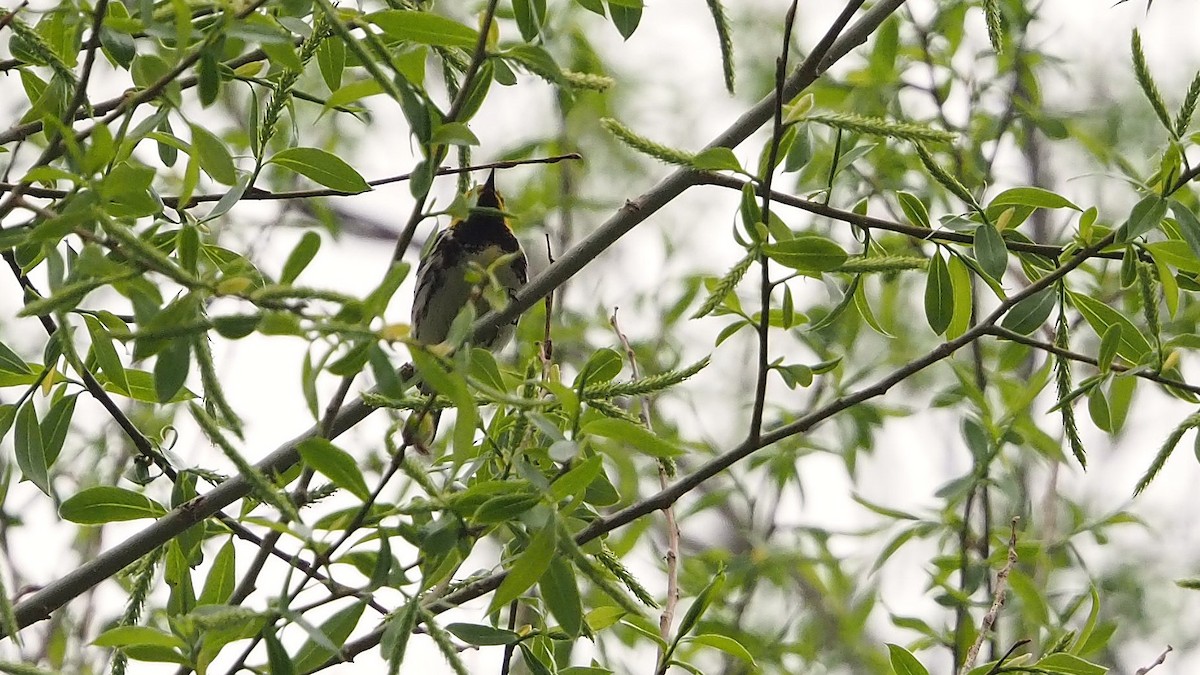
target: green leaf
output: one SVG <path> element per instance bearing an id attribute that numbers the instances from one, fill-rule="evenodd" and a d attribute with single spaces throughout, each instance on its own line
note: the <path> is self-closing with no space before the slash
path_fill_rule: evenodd
<path id="1" fill-rule="evenodd" d="M 266 670 L 274 675 L 295 675 L 296 671 L 293 662 L 277 636 L 274 630 L 267 630 L 262 634 L 266 645 L 268 662 Z M 324 42 L 333 42 L 331 39 Z"/>
<path id="2" fill-rule="evenodd" d="M 1101 373 L 1107 373 L 1111 368 L 1112 362 L 1117 353 L 1117 349 L 1120 344 L 1122 328 L 1120 324 L 1114 324 L 1109 326 L 1103 334 L 1100 345 L 1098 350 L 1097 361 Z"/>
<path id="3" fill-rule="evenodd" d="M 113 648 L 123 648 L 138 645 L 145 645 L 180 649 L 184 649 L 187 645 L 177 635 L 146 626 L 127 625 L 125 626 L 118 626 L 105 631 L 96 638 L 91 644 L 98 647 Z"/>
<path id="4" fill-rule="evenodd" d="M 315 257 L 321 246 L 322 242 L 321 236 L 313 231 L 307 231 L 291 252 L 284 264 L 279 281 L 282 284 L 291 284 Z"/>
<path id="5" fill-rule="evenodd" d="M 954 309 L 954 297 L 951 277 L 946 262 L 940 253 L 935 252 L 931 257 L 927 272 L 926 288 L 924 298 L 924 304 L 927 321 L 937 336 L 943 334 L 948 327 L 953 317 Z"/>
<path id="6" fill-rule="evenodd" d="M 438 392 L 451 400 L 456 407 L 456 417 L 452 441 L 454 456 L 457 461 L 464 461 L 468 458 L 473 447 L 474 432 L 479 419 L 478 409 L 464 379 L 459 375 L 446 370 L 438 360 L 423 350 L 411 350 L 413 364 L 421 378 Z"/>
<path id="7" fill-rule="evenodd" d="M 1020 187 L 1003 191 L 988 204 L 989 208 L 995 206 L 1016 205 L 1051 209 L 1066 208 L 1082 212 L 1081 208 L 1065 198 L 1051 191 L 1035 187 Z"/>
<path id="8" fill-rule="evenodd" d="M 477 524 L 494 524 L 509 521 L 527 512 L 542 502 L 541 496 L 532 492 L 517 492 L 515 493 L 497 495 L 489 499 L 479 506 L 472 515 L 472 521 Z"/>
<path id="9" fill-rule="evenodd" d="M 1121 227 L 1117 242 L 1128 242 L 1158 227 L 1166 213 L 1169 202 L 1157 194 L 1153 194 L 1144 198 L 1134 206 L 1126 223 Z"/>
<path id="10" fill-rule="evenodd" d="M 222 605 L 226 603 L 234 591 L 236 579 L 235 549 L 232 540 L 225 543 L 214 558 L 202 591 L 197 601 L 200 604 Z"/>
<path id="11" fill-rule="evenodd" d="M 593 384 L 611 381 L 619 374 L 623 366 L 621 355 L 613 349 L 607 348 L 600 348 L 593 353 L 580 371 L 574 382 L 573 388 L 577 388 L 582 384 Z"/>
<path id="12" fill-rule="evenodd" d="M 16 460 L 24 478 L 34 483 L 44 493 L 50 496 L 49 471 L 39 423 L 37 418 L 33 400 L 31 399 L 21 406 L 15 421 L 15 448 Z"/>
<path id="13" fill-rule="evenodd" d="M 895 644 L 888 643 L 889 656 L 891 665 L 895 675 L 928 675 L 927 669 L 907 650 Z"/>
<path id="14" fill-rule="evenodd" d="M 474 146 L 480 144 L 478 137 L 472 132 L 466 124 L 460 123 L 446 123 L 438 126 L 434 129 L 430 142 L 434 144 L 465 146 Z"/>
<path id="15" fill-rule="evenodd" d="M 544 17 L 539 17 L 535 10 L 534 3 L 530 0 L 513 0 L 512 5 L 514 16 L 523 40 L 530 42 L 536 39 L 540 31 L 541 21 Z"/>
<path id="16" fill-rule="evenodd" d="M 1088 411 L 1091 418 L 1098 428 L 1108 433 L 1113 433 L 1113 427 L 1110 409 L 1107 399 L 1102 387 L 1098 386 L 1094 386 L 1089 390 L 1087 395 Z"/>
<path id="17" fill-rule="evenodd" d="M 43 450 L 47 467 L 53 466 L 65 442 L 70 426 L 77 398 L 77 395 L 69 395 L 58 399 L 51 407 L 44 418 L 41 425 L 41 435 L 43 446 Z"/>
<path id="18" fill-rule="evenodd" d="M 1108 397 L 1109 411 L 1113 433 L 1119 433 L 1124 427 L 1138 382 L 1137 377 L 1127 375 L 1115 377 L 1110 384 Z"/>
<path id="19" fill-rule="evenodd" d="M 114 486 L 96 486 L 82 491 L 64 501 L 59 509 L 60 516 L 65 520 L 79 524 L 90 525 L 147 518 L 157 518 L 166 514 L 167 510 L 159 503 L 142 494 Z"/>
<path id="20" fill-rule="evenodd" d="M 1052 673 L 1060 673 L 1064 675 L 1103 675 L 1108 672 L 1107 668 L 1092 663 L 1068 653 L 1057 653 L 1044 657 L 1032 665 Z"/>
<path id="21" fill-rule="evenodd" d="M 992 224 L 984 223 L 976 228 L 974 236 L 974 248 L 977 259 L 984 272 L 994 279 L 1000 280 L 1007 268 L 1007 262 L 1008 250 L 1000 233 Z"/>
<path id="22" fill-rule="evenodd" d="M 326 100 L 325 108 L 343 107 L 363 99 L 383 93 L 383 87 L 375 79 L 367 79 L 348 83 L 340 87 Z"/>
<path id="23" fill-rule="evenodd" d="M 99 189 L 102 199 L 102 207 L 110 214 L 117 217 L 143 217 L 159 213 L 162 209 L 162 203 L 151 191 L 150 187 L 155 174 L 154 169 L 143 165 L 134 165 L 127 161 L 118 164 L 105 175 Z"/>
<path id="24" fill-rule="evenodd" d="M 345 63 L 345 44 L 338 39 L 327 39 L 321 41 L 317 48 L 317 54 L 318 66 L 325 84 L 331 92 L 337 91 L 341 86 Z"/>
<path id="25" fill-rule="evenodd" d="M 687 635 L 692 631 L 721 591 L 724 585 L 726 578 L 725 570 L 722 566 L 719 571 L 699 594 L 694 602 L 690 605 L 681 622 L 677 634 L 680 638 Z"/>
<path id="26" fill-rule="evenodd" d="M 444 47 L 475 48 L 479 38 L 478 32 L 464 25 L 439 15 L 421 11 L 383 10 L 367 15 L 365 19 L 376 25 L 390 37 L 405 41 Z"/>
<path id="27" fill-rule="evenodd" d="M 584 434 L 603 437 L 622 442 L 648 455 L 661 458 L 674 457 L 680 455 L 681 451 L 673 444 L 662 439 L 643 427 L 623 419 L 615 418 L 601 418 L 587 423 L 581 430 Z"/>
<path id="28" fill-rule="evenodd" d="M 183 388 L 190 368 L 190 341 L 185 339 L 173 339 L 158 354 L 154 368 L 154 385 L 156 400 L 160 403 L 166 403 L 172 401 Z"/>
<path id="29" fill-rule="evenodd" d="M 1170 207 L 1180 227 L 1181 233 L 1195 257 L 1200 257 L 1200 219 L 1186 206 L 1175 200 L 1171 200 Z"/>
<path id="30" fill-rule="evenodd" d="M 931 229 L 931 223 L 927 208 L 919 198 L 909 192 L 899 191 L 897 195 L 901 209 L 907 218 L 914 225 L 926 229 Z"/>
<path id="31" fill-rule="evenodd" d="M 527 548 L 519 555 L 496 591 L 489 606 L 488 614 L 497 611 L 522 594 L 540 580 L 549 567 L 551 560 L 555 557 L 557 548 L 557 521 L 552 517 L 538 532 L 533 535 Z"/>
<path id="32" fill-rule="evenodd" d="M 191 128 L 193 149 L 200 162 L 200 166 L 215 180 L 225 185 L 235 185 L 238 178 L 233 160 L 225 144 L 208 130 L 201 126 L 193 124 Z"/>
<path id="33" fill-rule="evenodd" d="M 331 480 L 335 485 L 348 491 L 365 502 L 370 498 L 370 492 L 356 460 L 350 454 L 323 438 L 311 437 L 297 445 L 297 450 L 305 463 Z"/>
<path id="34" fill-rule="evenodd" d="M 1069 292 L 1069 297 L 1074 305 L 1097 334 L 1103 336 L 1112 325 L 1121 325 L 1121 337 L 1117 353 L 1131 363 L 1137 364 L 1153 351 L 1151 345 L 1137 328 L 1125 315 L 1099 300 L 1086 295 Z"/>
<path id="35" fill-rule="evenodd" d="M 954 297 L 952 317 L 946 331 L 946 338 L 954 339 L 964 334 L 969 329 L 973 307 L 973 291 L 969 269 L 962 256 L 955 255 L 950 257 L 948 265 Z"/>
<path id="36" fill-rule="evenodd" d="M 696 644 L 700 644 L 718 649 L 745 662 L 753 669 L 757 668 L 755 660 L 749 651 L 739 642 L 733 638 L 724 635 L 708 633 L 689 638 L 687 641 Z"/>
<path id="37" fill-rule="evenodd" d="M 521 636 L 517 632 L 485 625 L 461 623 L 453 623 L 445 626 L 445 630 L 467 643 L 476 646 L 494 646 L 514 644 L 520 640 Z"/>
<path id="38" fill-rule="evenodd" d="M 842 266 L 848 258 L 848 254 L 836 243 L 824 237 L 813 235 L 803 235 L 792 239 L 763 246 L 763 252 L 771 259 L 785 266 L 804 272 L 821 272 L 835 270 Z"/>
<path id="39" fill-rule="evenodd" d="M 628 6 L 609 0 L 609 10 L 611 19 L 614 25 L 625 40 L 628 40 L 636 30 L 640 22 L 642 15 L 642 8 Z"/>
<path id="40" fill-rule="evenodd" d="M 335 155 L 317 148 L 297 147 L 283 150 L 271 157 L 267 163 L 273 163 L 282 166 L 302 175 L 328 188 L 351 194 L 356 194 L 368 191 L 372 188 L 355 169 Z"/>
<path id="41" fill-rule="evenodd" d="M 513 46 L 500 53 L 507 60 L 519 65 L 527 70 L 553 84 L 565 87 L 569 85 L 564 77 L 562 69 L 548 51 L 539 46 L 527 44 Z M 473 92 L 473 98 L 476 98 L 487 92 Z M 489 87 L 491 83 L 486 83 Z"/>
<path id="42" fill-rule="evenodd" d="M 542 597 L 552 615 L 558 620 L 560 628 L 570 636 L 576 637 L 583 633 L 583 608 L 573 568 L 569 560 L 562 556 L 554 556 L 548 569 L 539 582 Z"/>
<path id="43" fill-rule="evenodd" d="M 1044 324 L 1057 303 L 1057 294 L 1055 288 L 1051 286 L 1041 290 L 1019 301 L 1005 316 L 1001 322 L 1002 327 L 1017 333 L 1025 335 L 1031 334 Z"/>
<path id="44" fill-rule="evenodd" d="M 577 464 L 566 473 L 557 478 L 550 486 L 550 492 L 553 499 L 559 501 L 575 496 L 587 488 L 599 475 L 603 468 L 601 456 L 595 455 Z"/>
<path id="45" fill-rule="evenodd" d="M 28 375 L 33 372 L 25 361 L 6 345 L 0 341 L 0 372 Z"/>
<path id="46" fill-rule="evenodd" d="M 296 673 L 309 673 L 327 661 L 335 652 L 328 647 L 344 645 L 357 625 L 366 606 L 365 602 L 360 601 L 338 612 L 326 621 L 314 632 L 309 633 L 310 639 L 301 647 L 293 661 Z"/>
<path id="47" fill-rule="evenodd" d="M 703 150 L 692 158 L 692 166 L 698 170 L 709 171 L 727 171 L 745 172 L 736 156 L 730 148 L 724 147 L 714 147 Z"/>

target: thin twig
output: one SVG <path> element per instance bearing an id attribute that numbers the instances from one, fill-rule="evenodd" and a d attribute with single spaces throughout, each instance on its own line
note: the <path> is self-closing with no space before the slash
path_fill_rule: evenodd
<path id="1" fill-rule="evenodd" d="M 1155 661 L 1149 665 L 1138 669 L 1135 673 L 1135 675 L 1144 675 L 1158 666 L 1163 664 L 1168 654 L 1174 650 L 1169 644 L 1165 650 L 1161 653 Z"/>
<path id="2" fill-rule="evenodd" d="M 987 329 L 987 333 L 996 337 L 1021 344 L 1074 361 L 1087 364 L 1092 366 L 1099 367 L 1098 361 L 1092 357 L 1065 349 L 1051 343 L 1040 341 L 1004 328 L 999 326 L 992 326 Z M 1115 372 L 1130 372 L 1131 375 L 1167 386 L 1200 395 L 1200 387 L 1183 381 L 1167 377 L 1158 372 L 1113 362 L 1109 367 Z"/>
<path id="3" fill-rule="evenodd" d="M 470 64 L 465 72 L 457 93 L 445 118 L 444 123 L 455 122 L 467 100 L 473 86 L 473 81 L 486 57 L 487 40 L 498 5 L 498 0 L 489 0 L 481 22 L 480 34 L 475 47 Z M 427 189 L 424 194 L 417 196 L 410 216 L 396 242 L 393 255 L 393 260 L 400 260 L 408 248 L 415 234 L 417 227 L 424 218 L 424 208 L 428 193 Z M 445 146 L 437 146 L 436 160 L 431 152 L 429 159 L 438 165 L 445 154 Z"/>
<path id="4" fill-rule="evenodd" d="M 771 189 L 780 145 L 784 131 L 783 118 L 784 92 L 792 32 L 798 0 L 793 0 L 785 16 L 782 49 L 776 61 L 772 136 L 769 143 L 768 160 L 760 177 L 762 188 L 761 222 L 767 225 L 770 221 Z M 758 262 L 760 269 L 760 315 L 757 327 L 758 344 L 756 378 L 749 432 L 749 438 L 752 443 L 757 442 L 761 434 L 766 397 L 766 391 L 770 370 L 769 364 L 770 306 L 772 287 L 770 276 L 769 259 L 765 253 L 759 253 Z M 863 0 L 852 0 L 843 11 L 835 26 L 844 26 Z M 757 223 L 745 223 L 747 228 L 757 227 Z M 832 31 L 825 36 L 833 35 Z"/>
<path id="5" fill-rule="evenodd" d="M 965 675 L 973 668 L 979 652 L 984 642 L 988 637 L 997 619 L 1004 602 L 1007 585 L 1007 579 L 1012 569 L 1018 561 L 1017 547 L 1017 528 L 1020 518 L 1013 517 L 1010 524 L 1010 534 L 1007 558 L 1005 563 L 996 576 L 992 605 L 982 620 L 978 634 L 968 651 L 966 658 L 959 670 L 959 675 Z"/>
<path id="6" fill-rule="evenodd" d="M 659 647 L 658 659 L 660 672 L 667 668 L 665 646 L 671 642 L 670 635 L 679 598 L 678 577 L 678 569 L 680 554 L 680 531 L 672 504 L 662 510 L 665 517 L 667 548 L 665 556 L 667 587 L 663 610 L 659 620 L 660 635 L 664 641 Z M 641 378 L 635 353 L 627 337 L 620 328 L 617 317 L 617 308 L 614 309 L 609 321 L 623 347 L 634 379 Z M 669 459 L 660 459 L 658 463 L 658 475 L 661 489 L 666 489 L 674 472 L 674 468 Z M 649 397 L 644 395 L 640 397 L 640 415 L 645 428 L 653 432 Z"/>
<path id="7" fill-rule="evenodd" d="M 771 201 L 791 206 L 818 215 L 866 229 L 875 229 L 893 232 L 919 239 L 945 243 L 974 244 L 973 235 L 949 230 L 933 230 L 842 210 L 830 206 L 777 191 L 771 191 Z M 1068 251 L 1065 247 L 1004 240 L 1005 245 L 1010 251 L 1038 254 L 1055 260 Z M 697 173 L 697 183 L 724 187 L 740 191 L 748 181 L 731 176 L 711 173 Z M 1097 252 L 1094 257 L 1119 260 L 1124 256 L 1123 251 Z M 756 192 L 762 189 L 756 186 Z"/>
<path id="8" fill-rule="evenodd" d="M 491 169 L 504 169 L 533 164 L 552 164 L 568 160 L 582 160 L 582 155 L 575 153 L 567 153 L 550 157 L 518 160 L 509 160 L 493 162 L 465 167 L 443 167 L 436 170 L 436 175 L 451 175 Z M 341 191 L 330 189 L 316 189 L 275 192 L 254 188 L 246 191 L 240 200 L 250 201 L 292 200 L 325 197 L 349 197 L 363 193 Z M 199 203 L 218 201 L 226 196 L 226 192 L 218 193 L 194 195 L 184 204 L 180 204 L 180 198 L 176 196 L 163 196 L 162 200 L 165 206 L 172 208 L 189 208 Z M 24 194 L 32 197 L 52 199 L 61 199 L 70 195 L 71 191 L 65 190 L 35 187 L 31 186 L 24 190 Z M 404 173 L 399 175 L 368 181 L 368 185 L 375 187 L 410 180 L 412 173 Z M 0 182 L 0 193 L 10 192 L 16 189 L 19 184 L 7 182 Z"/>

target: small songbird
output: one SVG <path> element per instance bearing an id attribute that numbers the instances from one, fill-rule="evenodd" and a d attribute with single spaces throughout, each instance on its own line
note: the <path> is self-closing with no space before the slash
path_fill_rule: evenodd
<path id="1" fill-rule="evenodd" d="M 440 343 L 447 338 L 452 322 L 467 303 L 473 301 L 477 316 L 481 316 L 492 308 L 483 291 L 489 281 L 478 274 L 468 274 L 473 264 L 483 270 L 491 270 L 497 284 L 511 295 L 527 282 L 527 261 L 522 247 L 510 228 L 504 209 L 504 200 L 496 188 L 494 169 L 484 184 L 471 192 L 478 197 L 467 218 L 454 220 L 448 228 L 437 234 L 428 253 L 419 263 L 412 314 L 412 336 L 416 341 L 429 345 Z M 473 337 L 472 344 L 489 349 L 501 348 L 511 336 L 513 326 L 507 325 Z"/>

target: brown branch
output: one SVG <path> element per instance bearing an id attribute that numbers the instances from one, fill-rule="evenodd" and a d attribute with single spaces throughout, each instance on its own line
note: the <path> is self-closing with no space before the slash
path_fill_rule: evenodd
<path id="1" fill-rule="evenodd" d="M 811 213 L 864 228 L 889 231 L 919 239 L 945 243 L 974 244 L 973 235 L 947 230 L 933 230 L 847 211 L 785 193 L 775 191 L 770 194 L 773 201 L 800 209 Z M 1055 260 L 1068 251 L 1065 247 L 1004 240 L 1006 247 L 1012 251 L 1039 254 Z M 696 183 L 720 186 L 740 191 L 748 181 L 731 176 L 704 172 L 696 174 Z M 1123 251 L 1107 252 L 1097 251 L 1093 257 L 1120 260 L 1124 255 Z M 756 186 L 756 192 L 762 189 Z"/>
<path id="2" fill-rule="evenodd" d="M 1040 341 L 998 326 L 990 326 L 986 332 L 996 337 L 1021 344 L 1074 361 L 1098 367 L 1099 363 L 1095 358 L 1059 347 L 1051 343 Z M 1134 376 L 1195 394 L 1200 396 L 1200 387 L 1189 383 L 1164 376 L 1158 372 L 1145 370 L 1138 367 L 1113 363 L 1109 366 L 1113 371 L 1122 372 L 1129 372 Z"/>
<path id="3" fill-rule="evenodd" d="M 984 642 L 988 637 L 997 619 L 1004 602 L 1008 576 L 1018 560 L 1017 547 L 1017 528 L 1020 518 L 1013 517 L 1010 524 L 1010 534 L 1007 558 L 1005 563 L 996 576 L 992 605 L 982 620 L 979 632 L 969 649 L 965 660 L 958 671 L 959 675 L 965 675 L 973 668 L 979 652 Z"/>

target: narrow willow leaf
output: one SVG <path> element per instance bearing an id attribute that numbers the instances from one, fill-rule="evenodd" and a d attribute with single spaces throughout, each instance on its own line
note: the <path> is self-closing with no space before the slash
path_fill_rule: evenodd
<path id="1" fill-rule="evenodd" d="M 320 235 L 313 231 L 309 231 L 304 233 L 300 240 L 291 252 L 284 264 L 279 281 L 282 284 L 291 284 L 315 257 L 321 246 L 322 240 Z"/>
<path id="2" fill-rule="evenodd" d="M 651 456 L 663 458 L 679 456 L 682 452 L 676 445 L 661 438 L 645 428 L 622 419 L 612 418 L 601 418 L 587 423 L 581 430 L 584 434 L 603 437 L 624 443 Z"/>
<path id="3" fill-rule="evenodd" d="M 1007 260 L 1008 250 L 1000 233 L 994 226 L 985 222 L 976 228 L 974 236 L 974 248 L 979 264 L 987 275 L 998 281 L 1002 279 L 1003 275 L 1007 268 Z"/>
<path id="4" fill-rule="evenodd" d="M 14 444 L 17 463 L 24 478 L 30 481 L 47 495 L 51 494 L 49 480 L 48 467 L 40 426 L 37 418 L 33 400 L 26 401 L 18 411 L 15 422 Z"/>
<path id="5" fill-rule="evenodd" d="M 0 372 L 3 372 L 28 375 L 33 372 L 27 363 L 10 348 L 0 341 Z"/>
<path id="6" fill-rule="evenodd" d="M 1128 219 L 1121 229 L 1117 241 L 1122 242 L 1128 242 L 1155 229 L 1160 225 L 1170 202 L 1156 194 L 1145 197 L 1136 204 L 1131 211 Z"/>
<path id="7" fill-rule="evenodd" d="M 60 516 L 67 521 L 88 525 L 148 518 L 157 518 L 167 514 L 164 506 L 142 494 L 114 486 L 96 486 L 82 491 L 64 501 L 59 509 Z"/>
<path id="8" fill-rule="evenodd" d="M 544 526 L 531 537 L 529 545 L 517 557 L 504 580 L 497 589 L 489 606 L 488 613 L 497 611 L 522 594 L 540 580 L 548 569 L 557 548 L 557 519 L 551 518 Z"/>
<path id="9" fill-rule="evenodd" d="M 465 25 L 439 15 L 426 12 L 402 10 L 383 10 L 367 15 L 366 19 L 377 26 L 387 35 L 400 40 L 441 47 L 457 47 L 467 49 L 474 48 L 480 38 L 478 32 Z"/>
<path id="10" fill-rule="evenodd" d="M 953 290 L 951 277 L 946 262 L 939 252 L 935 252 L 931 258 L 927 274 L 924 298 L 924 304 L 927 321 L 935 334 L 940 335 L 945 332 L 953 317 L 955 300 Z"/>
<path id="11" fill-rule="evenodd" d="M 805 272 L 822 272 L 836 270 L 847 260 L 848 254 L 841 246 L 829 239 L 815 235 L 803 235 L 787 240 L 765 245 L 761 249 L 771 259 L 790 268 Z"/>
<path id="12" fill-rule="evenodd" d="M 901 191 L 896 193 L 901 209 L 907 218 L 913 225 L 926 229 L 931 229 L 931 223 L 928 211 L 924 203 L 916 196 L 907 192 Z"/>
<path id="13" fill-rule="evenodd" d="M 551 561 L 548 569 L 538 582 L 541 594 L 552 616 L 558 620 L 560 628 L 570 636 L 575 637 L 583 632 L 583 606 L 572 564 L 565 557 L 555 556 Z"/>
<path id="14" fill-rule="evenodd" d="M 1071 301 L 1098 335 L 1104 335 L 1111 325 L 1121 325 L 1121 337 L 1117 352 L 1123 358 L 1134 364 L 1141 363 L 1146 356 L 1152 352 L 1152 347 L 1140 331 L 1125 315 L 1099 300 L 1083 294 L 1068 292 Z"/>
<path id="15" fill-rule="evenodd" d="M 1087 395 L 1087 405 L 1089 414 L 1093 422 L 1098 428 L 1107 433 L 1113 433 L 1113 425 L 1108 401 L 1102 386 L 1095 386 L 1090 388 Z"/>
<path id="16" fill-rule="evenodd" d="M 700 593 L 694 602 L 690 605 L 681 622 L 678 631 L 678 636 L 682 637 L 691 633 L 711 605 L 720 595 L 726 580 L 726 571 L 722 568 L 712 579 Z"/>
<path id="17" fill-rule="evenodd" d="M 948 267 L 954 299 L 952 317 L 946 331 L 946 338 L 954 339 L 964 334 L 969 328 L 973 307 L 973 288 L 969 269 L 960 256 L 952 255 L 949 260 Z"/>
<path id="18" fill-rule="evenodd" d="M 895 675 L 928 675 L 928 670 L 908 651 L 902 647 L 890 643 L 886 645 L 888 646 L 890 662 Z"/>
<path id="19" fill-rule="evenodd" d="M 1041 290 L 1019 301 L 1005 316 L 1001 322 L 1003 328 L 1025 335 L 1030 335 L 1043 325 L 1056 305 L 1058 295 L 1057 290 L 1053 286 Z"/>
<path id="20" fill-rule="evenodd" d="M 477 646 L 496 646 L 510 644 L 514 644 L 520 640 L 521 636 L 515 632 L 490 626 L 477 624 L 454 623 L 446 626 L 445 630 L 456 636 L 465 643 Z"/>
<path id="21" fill-rule="evenodd" d="M 287 168 L 331 189 L 351 194 L 357 194 L 371 190 L 371 187 L 355 169 L 337 156 L 318 148 L 302 147 L 293 147 L 281 151 L 270 158 L 267 163 L 274 164 Z M 408 15 L 416 12 L 403 12 Z"/>
<path id="22" fill-rule="evenodd" d="M 311 437 L 297 445 L 297 450 L 305 463 L 328 478 L 337 486 L 350 492 L 364 502 L 370 499 L 370 491 L 355 458 L 326 439 Z"/>
<path id="23" fill-rule="evenodd" d="M 855 309 L 863 320 L 874 330 L 885 337 L 891 338 L 896 337 L 885 330 L 875 317 L 866 294 L 865 283 L 859 283 L 854 289 L 852 294 Z M 848 291 L 848 297 L 851 297 Z"/>
<path id="24" fill-rule="evenodd" d="M 1117 349 L 1120 344 L 1122 328 L 1120 324 L 1112 324 L 1104 333 L 1098 350 L 1097 363 L 1101 373 L 1107 373 L 1111 368 L 1112 362 L 1117 353 Z"/>
<path id="25" fill-rule="evenodd" d="M 294 659 L 295 672 L 305 673 L 312 672 L 336 653 L 339 646 L 346 643 L 351 633 L 357 625 L 366 606 L 366 601 L 359 601 L 336 613 L 314 630 L 309 632 L 310 639 L 301 646 Z M 335 649 L 330 649 L 331 644 Z"/>
<path id="26" fill-rule="evenodd" d="M 1016 205 L 1050 209 L 1068 208 L 1077 211 L 1083 211 L 1080 207 L 1058 194 L 1038 187 L 1019 187 L 1006 190 L 997 195 L 988 205 L 989 209 L 996 206 Z"/>
<path id="27" fill-rule="evenodd" d="M 234 590 L 236 575 L 235 549 L 232 541 L 227 541 L 214 557 L 202 591 L 198 599 L 199 604 L 221 605 L 227 602 Z"/>

